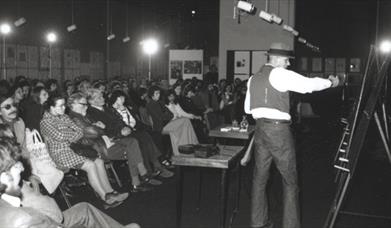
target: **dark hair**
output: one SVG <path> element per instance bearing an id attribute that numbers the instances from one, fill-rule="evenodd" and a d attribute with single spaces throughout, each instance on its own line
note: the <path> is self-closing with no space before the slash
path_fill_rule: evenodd
<path id="1" fill-rule="evenodd" d="M 105 86 L 106 88 L 106 84 L 102 81 L 97 81 L 93 83 L 93 88 L 99 89 L 100 86 Z"/>
<path id="2" fill-rule="evenodd" d="M 47 103 L 47 109 L 51 109 L 49 108 L 52 107 L 56 106 L 56 102 L 59 100 L 64 99 L 65 101 L 65 97 L 63 95 L 59 94 L 54 94 L 50 96 L 49 97 Z"/>
<path id="3" fill-rule="evenodd" d="M 178 99 L 176 94 L 174 90 L 168 90 L 168 91 L 165 97 L 165 103 L 168 104 L 169 104 L 169 99 L 167 98 L 171 95 L 174 95 L 174 104 L 177 104 L 178 103 L 177 99 Z"/>
<path id="4" fill-rule="evenodd" d="M 195 93 L 195 88 L 190 84 L 186 85 L 183 89 L 183 96 L 187 96 L 188 92 L 193 91 L 191 92 Z"/>
<path id="5" fill-rule="evenodd" d="M 127 99 L 127 95 L 121 90 L 116 90 L 112 92 L 108 100 L 108 103 L 109 107 L 113 107 L 111 106 L 117 101 L 118 97 L 119 97 L 123 96 L 126 100 Z"/>
<path id="6" fill-rule="evenodd" d="M 57 80 L 55 79 L 49 79 L 49 81 L 48 79 L 46 83 L 46 87 L 49 91 L 51 86 L 51 85 L 55 84 L 57 87 Z"/>
<path id="7" fill-rule="evenodd" d="M 40 86 L 33 88 L 33 90 L 31 91 L 31 95 L 30 95 L 32 100 L 39 104 L 40 104 L 40 94 L 42 90 L 45 90 L 47 92 L 46 88 L 41 86 Z"/>
<path id="8" fill-rule="evenodd" d="M 157 86 L 151 86 L 148 91 L 148 96 L 152 98 L 156 90 L 157 91 L 161 91 L 161 89 Z"/>

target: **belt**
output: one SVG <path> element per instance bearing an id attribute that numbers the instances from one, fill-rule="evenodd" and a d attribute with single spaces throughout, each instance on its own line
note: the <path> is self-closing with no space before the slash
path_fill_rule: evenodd
<path id="1" fill-rule="evenodd" d="M 263 118 L 259 118 L 261 119 L 257 119 L 257 121 L 264 122 L 264 123 L 279 124 L 291 124 L 291 120 L 275 119 Z"/>

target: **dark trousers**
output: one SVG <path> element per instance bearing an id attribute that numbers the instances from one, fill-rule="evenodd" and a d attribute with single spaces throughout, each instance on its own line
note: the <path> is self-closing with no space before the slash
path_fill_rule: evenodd
<path id="1" fill-rule="evenodd" d="M 283 217 L 282 228 L 300 228 L 300 223 L 298 189 L 295 148 L 293 139 L 290 128 L 290 123 L 265 122 L 263 118 L 256 120 L 255 139 L 255 150 L 254 152 L 255 164 L 253 176 L 253 181 L 251 207 L 251 227 L 268 227 L 271 223 L 269 215 L 268 200 L 266 190 L 266 186 L 268 181 L 271 163 L 274 162 L 282 177 L 283 187 Z"/>
<path id="2" fill-rule="evenodd" d="M 158 160 L 161 155 L 161 153 L 157 146 L 155 144 L 150 134 L 146 131 L 137 129 L 137 130 L 132 132 L 131 136 L 137 139 L 140 147 L 142 156 L 143 156 L 144 164 L 148 172 L 152 173 L 156 168 L 160 168 L 160 164 Z"/>

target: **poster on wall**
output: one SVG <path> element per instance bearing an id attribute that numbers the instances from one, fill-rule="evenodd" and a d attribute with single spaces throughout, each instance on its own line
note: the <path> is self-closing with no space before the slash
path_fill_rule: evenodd
<path id="1" fill-rule="evenodd" d="M 322 70 L 322 58 L 312 58 L 312 71 L 315 72 L 321 72 Z"/>
<path id="2" fill-rule="evenodd" d="M 202 61 L 184 61 L 184 74 L 201 74 L 202 68 Z"/>
<path id="3" fill-rule="evenodd" d="M 301 57 L 300 59 L 299 57 L 298 64 L 298 69 L 300 72 L 304 72 L 308 71 L 308 58 L 306 57 Z"/>
<path id="4" fill-rule="evenodd" d="M 170 61 L 170 68 L 169 66 L 170 71 L 171 79 L 179 79 L 183 78 L 183 61 L 179 61 L 175 60 L 174 61 Z"/>
<path id="5" fill-rule="evenodd" d="M 335 59 L 333 58 L 326 58 L 325 61 L 325 72 L 332 73 L 336 72 L 335 71 Z"/>
<path id="6" fill-rule="evenodd" d="M 250 73 L 250 52 L 248 51 L 236 51 L 234 55 L 234 74 L 237 75 L 243 75 L 248 77 Z"/>
<path id="7" fill-rule="evenodd" d="M 194 77 L 199 78 L 197 79 L 202 79 L 203 75 L 203 50 L 170 50 L 169 53 L 169 80 L 170 84 L 174 84 L 176 80 L 181 78 L 184 79 L 190 79 Z"/>
<path id="8" fill-rule="evenodd" d="M 336 72 L 339 73 L 345 73 L 346 71 L 346 59 L 344 58 L 336 58 Z"/>

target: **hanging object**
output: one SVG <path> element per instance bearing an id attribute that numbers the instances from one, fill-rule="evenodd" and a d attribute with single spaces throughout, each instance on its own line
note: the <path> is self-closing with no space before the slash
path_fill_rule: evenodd
<path id="1" fill-rule="evenodd" d="M 130 38 L 128 34 L 128 25 L 129 17 L 128 19 L 129 15 L 128 17 L 129 13 L 129 7 L 128 2 L 127 0 L 126 17 L 126 26 L 125 31 L 126 29 L 126 35 L 122 40 L 123 43 L 126 43 L 130 41 Z"/>
<path id="2" fill-rule="evenodd" d="M 71 0 L 71 25 L 67 26 L 67 31 L 70 32 L 71 32 L 77 29 L 77 27 L 75 23 L 74 22 L 74 4 L 73 0 Z"/>
<path id="3" fill-rule="evenodd" d="M 19 27 L 26 23 L 27 19 L 26 21 L 26 18 L 22 17 L 20 17 L 20 0 L 18 0 L 17 3 L 17 11 L 18 19 L 15 21 L 14 22 L 15 27 Z"/>
<path id="4" fill-rule="evenodd" d="M 21 26 L 26 23 L 26 19 L 23 17 L 22 17 L 18 19 L 14 22 L 15 27 L 17 27 Z"/>

